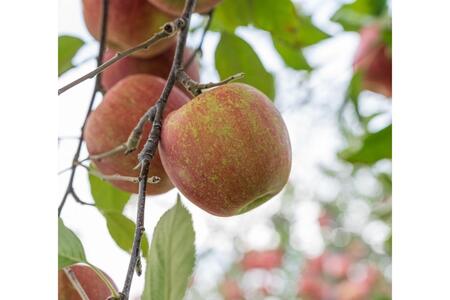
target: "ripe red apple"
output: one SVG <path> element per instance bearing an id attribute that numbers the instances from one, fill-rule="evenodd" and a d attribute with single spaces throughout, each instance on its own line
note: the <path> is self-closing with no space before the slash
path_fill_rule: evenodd
<path id="1" fill-rule="evenodd" d="M 276 268 L 280 267 L 282 262 L 283 254 L 282 250 L 278 249 L 273 250 L 255 251 L 250 251 L 244 254 L 241 264 L 242 268 L 246 271 L 252 269 L 258 268 L 270 270 Z"/>
<path id="2" fill-rule="evenodd" d="M 353 66 L 355 71 L 361 71 L 363 75 L 362 83 L 363 88 L 378 93 L 380 93 L 388 97 L 392 97 L 392 62 L 391 51 L 383 42 L 381 36 L 381 30 L 379 24 L 373 24 L 363 28 L 360 32 L 360 42 L 354 59 Z"/>
<path id="3" fill-rule="evenodd" d="M 287 182 L 291 167 L 291 148 L 287 129 L 279 112 L 265 95 L 249 85 L 237 83 L 229 83 L 204 92 L 178 110 L 168 115 L 164 122 L 159 147 L 162 163 L 171 181 L 188 199 L 209 213 L 219 216 L 230 216 L 246 212 L 260 205 L 279 193 Z"/>
<path id="4" fill-rule="evenodd" d="M 298 295 L 301 296 L 301 299 L 312 300 L 318 300 L 331 299 L 330 296 L 331 292 L 331 287 L 321 278 L 317 276 L 313 276 L 305 274 L 300 279 L 298 285 Z"/>
<path id="5" fill-rule="evenodd" d="M 122 79 L 130 75 L 137 74 L 148 74 L 157 76 L 163 78 L 167 78 L 171 68 L 175 51 L 175 46 L 172 46 L 164 52 L 155 57 L 149 58 L 138 58 L 129 56 L 120 60 L 106 69 L 102 75 L 102 86 L 105 90 L 109 90 L 113 86 Z M 199 81 L 199 67 L 197 59 L 194 60 L 185 71 L 194 81 Z M 116 55 L 115 50 L 107 49 L 103 58 L 103 61 L 107 61 Z M 190 48 L 185 48 L 184 52 L 183 61 L 185 64 L 189 59 L 193 52 Z M 180 84 L 176 85 L 190 97 L 193 96 Z"/>
<path id="6" fill-rule="evenodd" d="M 86 295 L 90 300 L 104 300 L 112 295 L 110 288 L 103 280 L 93 269 L 91 266 L 80 264 L 76 264 L 59 270 L 58 275 L 58 300 L 80 300 L 84 299 L 79 293 Z M 108 275 L 102 272 L 106 280 L 108 280 L 110 285 L 117 293 L 117 287 Z"/>
<path id="7" fill-rule="evenodd" d="M 326 253 L 322 262 L 322 266 L 324 273 L 334 278 L 339 279 L 346 277 L 352 262 L 350 258 L 347 255 L 338 253 Z"/>
<path id="8" fill-rule="evenodd" d="M 84 132 L 84 136 L 89 154 L 93 155 L 106 152 L 127 141 L 130 134 L 138 121 L 151 106 L 158 101 L 166 81 L 156 76 L 141 74 L 129 76 L 119 82 L 106 93 L 104 99 L 89 117 Z M 142 149 L 151 128 L 151 123 L 146 123 L 138 148 L 134 152 L 127 155 L 121 153 L 101 160 L 93 161 L 98 170 L 105 175 L 119 174 L 125 176 L 139 177 L 139 170 L 132 169 L 138 164 L 137 154 Z M 166 174 L 160 160 L 158 151 L 151 163 L 149 175 L 161 177 L 160 183 L 147 185 L 147 194 L 153 195 L 163 193 L 173 188 L 172 184 Z M 174 87 L 169 97 L 163 116 L 179 108 L 189 100 L 178 88 Z M 124 181 L 111 181 L 113 185 L 123 190 L 133 193 L 138 193 L 138 184 Z"/>
<path id="9" fill-rule="evenodd" d="M 110 0 L 109 7 L 107 34 L 107 46 L 117 51 L 122 51 L 135 46 L 151 37 L 154 33 L 158 32 L 163 25 L 174 18 L 161 11 L 152 5 L 146 0 Z M 95 39 L 99 40 L 101 29 L 102 0 L 83 0 L 83 13 L 85 22 L 88 30 Z M 139 51 L 132 55 L 139 57 L 147 57 L 154 56 L 162 52 L 175 43 L 175 38 L 170 38 L 161 40 L 151 46 L 148 50 Z"/>
<path id="10" fill-rule="evenodd" d="M 243 295 L 243 293 L 241 289 L 236 281 L 232 279 L 226 279 L 220 284 L 219 289 L 224 298 L 224 300 L 241 300 L 245 299 Z"/>
<path id="11" fill-rule="evenodd" d="M 147 0 L 151 3 L 163 11 L 174 16 L 180 16 L 183 10 L 186 0 Z M 195 12 L 204 13 L 209 11 L 222 0 L 198 0 L 195 8 Z"/>

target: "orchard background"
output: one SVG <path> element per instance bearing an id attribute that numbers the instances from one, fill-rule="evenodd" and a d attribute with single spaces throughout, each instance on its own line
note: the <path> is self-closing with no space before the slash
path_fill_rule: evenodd
<path id="1" fill-rule="evenodd" d="M 182 198 L 183 203 L 191 213 L 195 232 L 196 262 L 191 285 L 186 292 L 186 299 L 322 299 L 331 294 L 338 299 L 390 299 L 391 271 L 391 100 L 383 95 L 362 89 L 359 74 L 353 72 L 352 64 L 359 41 L 359 28 L 374 21 L 390 24 L 389 2 L 361 0 L 348 4 L 338 1 L 261 1 L 257 10 L 247 10 L 247 6 L 237 4 L 251 1 L 224 0 L 214 11 L 211 27 L 205 38 L 201 61 L 201 82 L 217 81 L 235 73 L 244 72 L 246 81 L 267 94 L 282 114 L 288 128 L 292 146 L 293 163 L 289 183 L 281 193 L 263 205 L 243 215 L 226 218 L 213 217 Z M 108 219 L 95 208 L 81 205 L 69 198 L 61 216 L 65 224 L 80 238 L 89 262 L 106 272 L 120 288 L 124 279 L 134 232 L 125 228 L 123 218 Z M 63 85 L 95 68 L 95 58 L 99 45 L 86 30 L 81 11 L 81 1 L 64 0 L 59 3 L 59 34 L 78 37 L 81 41 L 72 62 L 75 67 L 61 75 L 59 85 Z M 88 80 L 60 96 L 59 147 L 59 170 L 70 166 L 83 118 L 91 96 L 94 80 Z M 173 190 L 165 194 L 148 198 L 145 223 L 147 239 L 151 241 L 153 229 L 163 213 L 175 204 L 177 192 Z M 86 171 L 79 167 L 74 186 L 82 201 L 92 202 L 91 185 Z M 187 45 L 194 49 L 200 41 L 207 18 L 194 13 Z M 139 299 L 144 287 L 145 277 L 134 277 L 130 299 Z M 136 196 L 132 195 L 122 214 L 134 222 L 136 209 Z M 60 194 L 64 194 L 69 173 L 60 174 Z M 110 189 L 105 182 L 96 182 L 98 189 L 93 194 Z M 286 32 L 286 24 L 298 26 L 299 33 Z M 254 254 L 270 250 L 259 263 Z M 317 270 L 312 267 L 318 256 L 324 261 Z M 387 33 L 384 42 L 391 43 Z M 88 156 L 84 148 L 81 157 Z"/>

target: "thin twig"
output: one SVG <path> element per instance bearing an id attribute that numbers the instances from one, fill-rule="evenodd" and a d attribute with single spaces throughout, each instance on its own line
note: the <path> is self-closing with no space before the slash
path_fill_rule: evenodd
<path id="1" fill-rule="evenodd" d="M 109 181 L 124 181 L 134 183 L 139 183 L 139 179 L 138 177 L 126 176 L 117 174 L 107 175 L 101 173 L 96 170 L 89 170 L 89 173 L 101 179 Z M 152 184 L 156 184 L 160 182 L 160 178 L 157 176 L 151 176 L 151 177 L 147 179 L 147 183 Z"/>
<path id="2" fill-rule="evenodd" d="M 168 38 L 174 35 L 179 29 L 180 21 L 177 19 L 164 25 L 159 32 L 156 33 L 151 37 L 149 39 L 134 47 L 121 52 L 117 53 L 114 57 L 102 64 L 97 64 L 97 68 L 64 86 L 58 90 L 58 95 L 59 95 L 82 82 L 99 74 L 107 68 L 118 61 L 136 52 L 147 49 L 154 44 L 162 39 Z"/>
<path id="3" fill-rule="evenodd" d="M 209 29 L 212 22 L 213 15 L 214 13 L 214 9 L 213 9 L 207 13 L 208 19 L 208 20 L 203 30 L 199 45 L 197 47 L 189 58 L 187 62 L 185 64 L 183 68 L 186 69 L 191 65 L 195 58 L 197 54 L 203 55 L 201 54 L 203 53 L 202 49 L 205 37 Z"/>
<path id="4" fill-rule="evenodd" d="M 236 80 L 244 77 L 244 73 L 239 73 L 231 76 L 221 81 L 217 82 L 203 83 L 199 83 L 191 79 L 187 73 L 181 70 L 180 69 L 177 73 L 177 79 L 192 95 L 197 96 L 201 94 L 204 89 L 207 89 L 223 85 L 228 83 L 234 80 Z"/>
<path id="5" fill-rule="evenodd" d="M 132 281 L 137 262 L 139 260 L 141 240 L 144 228 L 145 194 L 146 194 L 147 180 L 150 167 L 150 163 L 156 151 L 161 132 L 162 122 L 162 115 L 164 110 L 170 93 L 176 81 L 177 72 L 182 66 L 182 59 L 188 33 L 191 14 L 197 0 L 186 0 L 184 11 L 180 19 L 184 21 L 177 42 L 174 60 L 163 91 L 157 103 L 156 112 L 151 131 L 142 151 L 138 156 L 141 166 L 139 181 L 138 209 L 137 213 L 136 228 L 130 260 L 125 282 L 121 295 L 123 300 L 128 300 Z"/>
<path id="6" fill-rule="evenodd" d="M 60 204 L 58 208 L 58 216 L 60 216 L 63 208 L 69 195 L 71 195 L 78 202 L 82 204 L 89 204 L 80 200 L 75 192 L 73 187 L 73 183 L 76 171 L 78 164 L 75 162 L 78 162 L 83 142 L 83 134 L 86 123 L 92 109 L 97 93 L 101 88 L 101 72 L 96 78 L 94 88 L 85 118 L 82 126 L 78 144 L 77 149 L 72 160 L 72 169 L 68 184 L 64 195 Z M 100 43 L 99 50 L 97 58 L 97 66 L 101 66 L 102 59 L 105 49 L 107 30 L 108 15 L 109 5 L 109 0 L 102 0 L 102 10 Z"/>

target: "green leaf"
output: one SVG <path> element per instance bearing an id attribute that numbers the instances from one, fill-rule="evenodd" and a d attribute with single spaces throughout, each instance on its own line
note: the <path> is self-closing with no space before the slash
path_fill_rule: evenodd
<path id="1" fill-rule="evenodd" d="M 331 18 L 331 20 L 340 24 L 343 26 L 344 30 L 349 31 L 358 31 L 363 26 L 374 21 L 378 17 L 382 15 L 387 9 L 387 0 L 357 0 L 352 3 L 346 4 L 336 11 L 336 12 Z"/>
<path id="2" fill-rule="evenodd" d="M 300 70 L 311 71 L 312 69 L 303 54 L 302 50 L 294 48 L 282 41 L 277 39 L 273 38 L 273 43 L 275 48 L 278 52 L 286 64 L 288 66 L 296 70 Z"/>
<path id="3" fill-rule="evenodd" d="M 193 271 L 195 260 L 195 234 L 193 228 L 191 215 L 181 203 L 179 195 L 178 194 L 177 203 L 161 217 L 154 231 L 151 248 L 147 260 L 147 264 L 144 293 L 142 299 L 151 300 L 182 300 L 185 293 L 189 279 Z"/>
<path id="4" fill-rule="evenodd" d="M 105 218 L 107 223 L 107 227 L 110 234 L 113 239 L 120 248 L 129 253 L 131 253 L 134 237 L 136 226 L 134 222 L 125 216 L 118 212 L 114 212 L 102 212 Z M 145 256 L 148 251 L 148 241 L 146 235 L 144 234 L 142 239 L 141 248 Z"/>
<path id="5" fill-rule="evenodd" d="M 238 36 L 223 32 L 215 53 L 215 64 L 221 79 L 225 79 L 225 78 L 240 72 L 245 72 L 245 77 L 240 80 L 260 90 L 273 100 L 275 96 L 275 87 L 273 75 L 266 70 L 259 58 L 250 45 Z"/>
<path id="6" fill-rule="evenodd" d="M 234 0 L 225 0 L 216 7 L 211 28 L 217 31 L 225 31 L 229 33 L 234 33 L 235 29 L 240 26 L 247 26 L 252 25 L 257 28 L 271 33 L 273 37 L 282 41 L 294 48 L 299 49 L 316 43 L 330 36 L 313 25 L 310 18 L 299 13 L 291 0 L 242 0 L 238 1 Z"/>
<path id="7" fill-rule="evenodd" d="M 99 178 L 89 173 L 89 178 L 91 193 L 95 202 L 97 208 L 101 211 L 105 211 L 122 212 L 125 206 L 129 199 L 131 194 L 120 190 L 111 185 L 110 183 Z"/>
<path id="8" fill-rule="evenodd" d="M 74 67 L 72 63 L 72 59 L 77 53 L 80 48 L 85 44 L 83 40 L 73 36 L 63 35 L 58 37 L 58 76 L 60 76 L 67 71 Z"/>
<path id="9" fill-rule="evenodd" d="M 348 99 L 353 104 L 354 108 L 359 120 L 362 121 L 362 116 L 359 109 L 359 96 L 362 89 L 362 81 L 363 77 L 362 72 L 355 72 L 352 77 L 348 87 L 346 95 Z"/>
<path id="10" fill-rule="evenodd" d="M 251 7 L 252 4 L 251 1 L 245 0 L 236 1 L 234 0 L 224 0 L 216 7 L 214 11 L 214 15 L 211 24 L 211 29 L 217 31 L 226 31 L 230 33 L 234 33 L 235 29 L 240 26 L 246 26 L 252 23 L 253 15 Z"/>
<path id="11" fill-rule="evenodd" d="M 355 164 L 372 164 L 382 159 L 392 159 L 392 125 L 390 125 L 377 132 L 373 133 L 366 136 L 363 140 L 362 146 L 356 151 L 348 150 L 350 149 L 345 150 L 340 153 L 340 157 L 349 162 Z"/>
<path id="12" fill-rule="evenodd" d="M 78 237 L 68 228 L 64 224 L 63 220 L 60 217 L 58 220 L 58 267 L 59 269 L 72 264 L 80 262 L 86 262 L 85 252 L 82 244 Z"/>

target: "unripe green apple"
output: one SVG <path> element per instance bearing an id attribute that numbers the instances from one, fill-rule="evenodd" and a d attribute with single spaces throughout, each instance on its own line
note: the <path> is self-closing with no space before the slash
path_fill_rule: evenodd
<path id="1" fill-rule="evenodd" d="M 230 216 L 243 213 L 260 205 L 281 191 L 288 179 L 291 167 L 291 147 L 287 129 L 281 115 L 267 97 L 261 92 L 247 84 L 231 83 L 204 92 L 178 110 L 168 115 L 163 124 L 159 149 L 163 165 L 173 184 L 192 202 L 209 213 L 219 216 Z"/>
<path id="2" fill-rule="evenodd" d="M 58 300 L 80 300 L 85 299 L 86 295 L 91 300 L 104 300 L 113 295 L 110 288 L 113 288 L 117 293 L 117 287 L 108 275 L 99 270 L 97 271 L 103 273 L 104 278 L 101 278 L 91 266 L 80 264 L 76 264 L 64 268 L 58 271 Z M 106 284 L 104 280 L 109 282 L 110 287 Z M 83 295 L 83 299 L 81 295 Z"/>
<path id="3" fill-rule="evenodd" d="M 146 0 L 109 0 L 107 35 L 107 46 L 117 51 L 122 51 L 135 46 L 149 39 L 154 33 L 158 32 L 163 25 L 174 18 L 161 11 L 152 5 Z M 102 8 L 102 0 L 83 0 L 83 15 L 88 30 L 95 39 L 100 40 Z M 174 38 L 170 38 L 161 40 L 154 44 L 147 50 L 139 51 L 132 55 L 139 57 L 147 57 L 154 56 L 164 51 L 176 42 Z"/>
<path id="4" fill-rule="evenodd" d="M 84 136 L 89 154 L 93 155 L 106 152 L 127 141 L 128 137 L 139 120 L 151 106 L 155 104 L 159 98 L 165 85 L 165 80 L 155 76 L 143 74 L 129 76 L 120 81 L 106 93 L 104 99 L 90 115 L 87 121 Z M 124 176 L 138 177 L 140 169 L 133 169 L 138 163 L 137 155 L 142 149 L 146 141 L 152 126 L 148 121 L 144 129 L 138 148 L 132 153 L 126 155 L 122 152 L 113 156 L 93 161 L 96 167 L 102 174 L 109 175 L 117 174 Z M 160 160 L 158 151 L 151 162 L 149 176 L 157 176 L 161 179 L 159 183 L 147 185 L 147 194 L 153 195 L 163 193 L 173 188 L 172 184 L 166 174 Z M 174 86 L 169 98 L 163 116 L 179 108 L 190 99 Z M 122 190 L 133 193 L 138 193 L 138 184 L 125 181 L 114 180 L 110 182 Z"/>
<path id="5" fill-rule="evenodd" d="M 183 11 L 184 6 L 186 1 L 184 0 L 147 0 L 161 10 L 165 12 L 174 16 L 180 16 Z M 217 5 L 221 0 L 197 0 L 196 6 L 194 12 L 205 13 L 209 11 Z"/>
<path id="6" fill-rule="evenodd" d="M 120 60 L 109 67 L 102 73 L 102 87 L 106 90 L 108 90 L 120 80 L 130 75 L 137 74 L 148 74 L 157 76 L 163 78 L 167 78 L 169 74 L 172 65 L 175 52 L 175 46 L 172 46 L 164 52 L 155 57 L 147 58 L 138 58 L 129 56 Z M 197 59 L 194 59 L 185 72 L 194 80 L 199 82 L 199 67 Z M 184 48 L 183 65 L 189 60 L 193 53 L 192 49 Z M 103 57 L 103 61 L 107 61 L 116 55 L 115 51 L 108 48 Z M 179 83 L 176 85 L 190 97 L 193 96 Z"/>
<path id="7" fill-rule="evenodd" d="M 355 71 L 361 71 L 363 76 L 362 81 L 363 88 L 377 93 L 381 93 L 387 97 L 392 97 L 392 62 L 391 51 L 383 42 L 381 36 L 381 29 L 379 24 L 373 24 L 363 28 L 360 33 L 360 37 L 361 39 L 354 59 L 353 66 Z"/>

